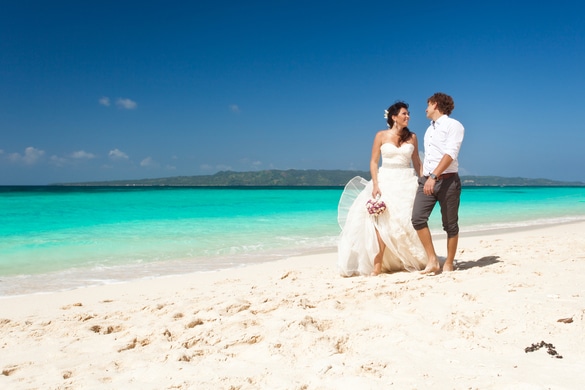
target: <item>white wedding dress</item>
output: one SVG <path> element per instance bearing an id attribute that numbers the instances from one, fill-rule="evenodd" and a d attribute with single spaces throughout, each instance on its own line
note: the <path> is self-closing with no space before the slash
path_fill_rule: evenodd
<path id="1" fill-rule="evenodd" d="M 381 200 L 385 202 L 387 209 L 377 217 L 369 214 L 366 208 L 366 202 L 372 198 L 373 183 L 357 176 L 346 185 L 338 206 L 338 221 L 342 229 L 338 243 L 338 269 L 342 276 L 369 275 L 373 272 L 374 258 L 380 250 L 375 232 L 376 228 L 386 245 L 382 265 L 382 272 L 411 271 L 424 269 L 427 259 L 424 249 L 411 223 L 411 216 L 415 194 L 418 186 L 417 177 L 411 165 L 411 157 L 415 147 L 411 144 L 405 143 L 398 147 L 388 142 L 381 145 L 382 164 L 378 173 L 378 183 L 381 193 Z"/>

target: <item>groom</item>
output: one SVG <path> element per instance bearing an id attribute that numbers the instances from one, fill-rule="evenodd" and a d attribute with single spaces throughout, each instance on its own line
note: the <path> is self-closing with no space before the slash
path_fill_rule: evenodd
<path id="1" fill-rule="evenodd" d="M 443 267 L 443 271 L 453 271 L 453 265 L 458 243 L 458 211 L 460 202 L 461 182 L 458 173 L 458 155 L 464 135 L 464 128 L 460 122 L 449 117 L 454 108 L 454 103 L 452 97 L 443 93 L 436 93 L 427 99 L 426 116 L 432 121 L 424 136 L 424 148 L 425 152 L 423 170 L 419 180 L 419 186 L 415 197 L 412 216 L 412 225 L 417 232 L 427 254 L 428 262 L 422 273 L 440 273 L 441 267 L 436 254 L 428 225 L 428 220 L 435 205 L 438 201 L 441 210 L 443 230 L 447 232 L 447 257 Z"/>

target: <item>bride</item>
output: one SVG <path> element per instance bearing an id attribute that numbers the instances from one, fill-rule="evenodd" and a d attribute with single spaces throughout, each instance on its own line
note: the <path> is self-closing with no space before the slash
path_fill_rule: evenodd
<path id="1" fill-rule="evenodd" d="M 408 103 L 397 102 L 386 110 L 387 130 L 379 131 L 376 135 L 373 144 L 370 164 L 371 182 L 358 176 L 352 179 L 346 186 L 339 202 L 338 220 L 342 229 L 338 244 L 338 269 L 343 276 L 364 275 L 377 275 L 381 273 L 405 270 L 412 271 L 423 269 L 427 262 L 426 254 L 416 232 L 410 223 L 414 197 L 418 186 L 417 181 L 421 171 L 421 161 L 418 151 L 417 136 L 407 128 L 409 120 Z M 379 214 L 369 212 L 366 203 L 371 200 L 379 202 L 375 206 L 385 205 L 385 210 Z M 381 155 L 383 164 L 378 166 Z"/>

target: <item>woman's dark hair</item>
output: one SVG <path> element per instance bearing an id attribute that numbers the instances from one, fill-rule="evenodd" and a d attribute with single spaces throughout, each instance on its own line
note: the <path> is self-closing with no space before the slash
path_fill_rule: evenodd
<path id="1" fill-rule="evenodd" d="M 452 97 L 444 93 L 438 92 L 429 97 L 427 101 L 429 103 L 436 103 L 438 111 L 444 114 L 449 116 L 451 114 L 455 107 Z"/>
<path id="2" fill-rule="evenodd" d="M 409 105 L 402 101 L 397 101 L 387 109 L 387 123 L 389 128 L 392 128 L 394 121 L 391 116 L 397 116 L 402 108 L 408 110 Z M 405 126 L 401 131 L 399 135 L 399 146 L 410 139 L 413 133 Z"/>

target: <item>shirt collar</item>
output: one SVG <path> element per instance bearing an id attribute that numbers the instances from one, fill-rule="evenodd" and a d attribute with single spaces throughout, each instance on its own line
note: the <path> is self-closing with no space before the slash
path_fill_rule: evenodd
<path id="1" fill-rule="evenodd" d="M 444 119 L 448 117 L 446 114 L 443 114 L 443 115 L 439 117 L 436 121 L 432 121 L 430 122 L 433 127 L 434 128 L 435 128 L 435 124 L 440 124 Z"/>

